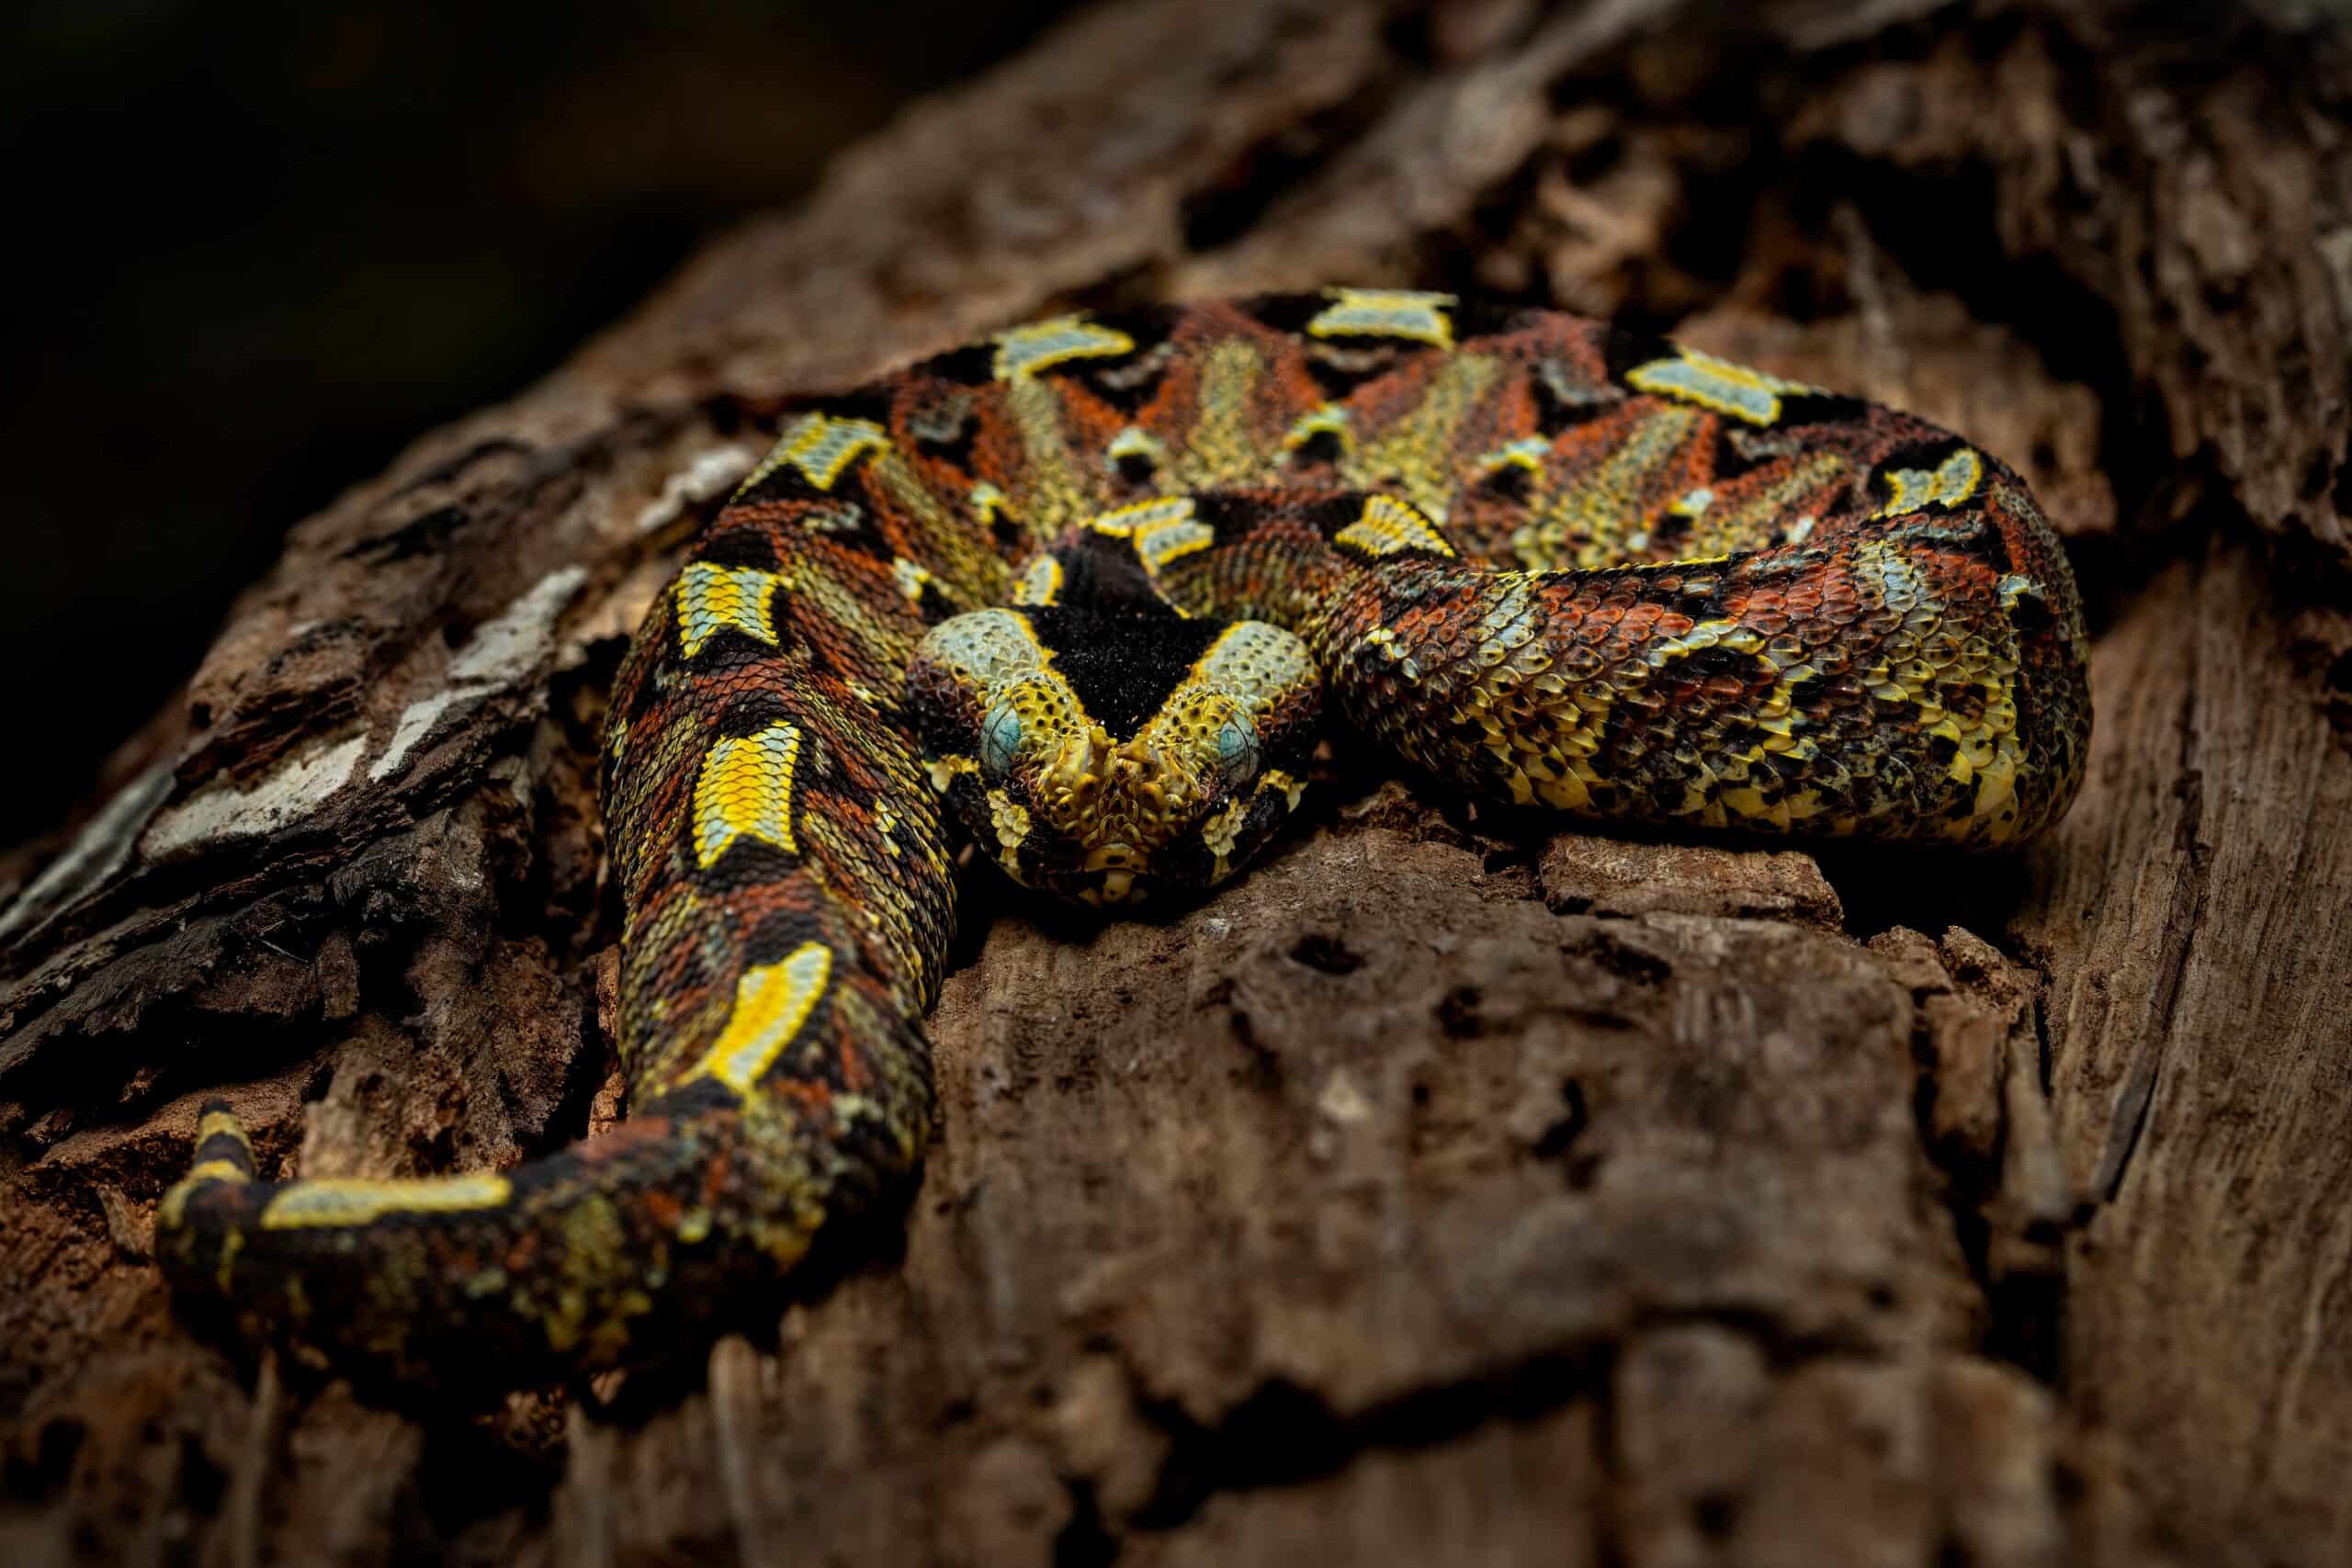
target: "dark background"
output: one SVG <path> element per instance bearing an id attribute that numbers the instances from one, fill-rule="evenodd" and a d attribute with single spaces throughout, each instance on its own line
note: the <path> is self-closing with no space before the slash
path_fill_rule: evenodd
<path id="1" fill-rule="evenodd" d="M 268 567 L 282 532 L 432 426 L 517 390 L 647 292 L 715 228 L 805 192 L 831 152 L 878 126 L 907 100 L 1010 54 L 1075 0 L 835 0 L 434 4 L 200 4 L 196 0 L 22 0 L 0 13 L 0 140 L 6 179 L 9 348 L 0 378 L 0 475 L 6 477 L 0 560 L 0 734 L 8 737 L 9 842 L 40 831 L 91 786 L 98 763 L 191 673 L 234 594 Z"/>

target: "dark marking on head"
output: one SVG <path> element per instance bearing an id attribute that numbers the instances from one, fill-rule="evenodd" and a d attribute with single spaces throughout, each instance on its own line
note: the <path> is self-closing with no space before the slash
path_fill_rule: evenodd
<path id="1" fill-rule="evenodd" d="M 976 387 L 989 385 L 994 378 L 996 344 L 985 340 L 940 354 L 920 363 L 910 374 L 963 387 Z"/>
<path id="2" fill-rule="evenodd" d="M 1289 461 L 1301 465 L 1318 465 L 1336 464 L 1346 456 L 1346 444 L 1340 431 L 1329 428 L 1317 428 L 1290 450 Z"/>
<path id="3" fill-rule="evenodd" d="M 1628 396 L 1623 388 L 1612 384 L 1589 385 L 1576 379 L 1569 365 L 1556 358 L 1545 358 L 1535 363 L 1528 381 L 1536 405 L 1537 430 L 1550 439 L 1577 425 L 1585 423 L 1624 402 Z"/>
<path id="4" fill-rule="evenodd" d="M 903 414 L 903 428 L 920 456 L 949 464 L 968 476 L 975 470 L 974 451 L 978 424 L 968 391 L 937 386 L 911 402 Z"/>
<path id="5" fill-rule="evenodd" d="M 1477 490 L 1515 507 L 1524 507 L 1532 497 L 1536 476 L 1530 468 L 1519 462 L 1498 464 L 1478 481 Z"/>
<path id="6" fill-rule="evenodd" d="M 1359 389 L 1388 374 L 1410 357 L 1425 351 L 1425 345 L 1383 337 L 1362 337 L 1352 335 L 1327 340 L 1310 340 L 1306 352 L 1306 368 L 1328 400 L 1342 402 Z"/>
<path id="7" fill-rule="evenodd" d="M 1160 708 L 1224 628 L 1222 623 L 1141 612 L 1119 612 L 1057 604 L 1024 612 L 1040 644 L 1055 656 L 1055 667 L 1069 683 L 1089 714 L 1116 740 L 1129 739 Z"/>
<path id="8" fill-rule="evenodd" d="M 1107 405 L 1133 417 L 1157 397 L 1175 359 L 1175 344 L 1163 340 L 1136 354 L 1114 360 L 1079 360 L 1060 368 Z M 1096 317 L 1096 324 L 1125 332 L 1140 344 L 1149 342 L 1154 329 L 1145 324 Z"/>

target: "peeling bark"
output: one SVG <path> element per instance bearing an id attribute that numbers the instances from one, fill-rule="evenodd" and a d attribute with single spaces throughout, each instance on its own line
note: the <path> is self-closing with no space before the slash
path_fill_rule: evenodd
<path id="1" fill-rule="evenodd" d="M 0 1550 L 11 1559 L 897 1562 L 2335 1562 L 2352 1544 L 2352 1160 L 2344 1154 L 2352 1013 L 2351 48 L 2326 7 L 2278 1 L 2194 22 L 2178 6 L 1767 3 L 1731 23 L 1676 0 L 1125 4 L 1103 7 L 851 152 L 806 207 L 743 229 L 527 395 L 434 435 L 294 534 L 175 703 L 121 755 L 79 825 L 8 857 L 0 1023 Z M 2097 617 L 2095 757 L 2081 804 L 2049 840 L 2003 862 L 1598 839 L 1467 810 L 1342 747 L 1301 830 L 1235 887 L 1165 921 L 1092 927 L 973 885 L 970 939 L 934 1021 L 946 1122 L 903 1224 L 837 1250 L 781 1312 L 678 1363 L 478 1409 L 373 1407 L 303 1367 L 239 1363 L 179 1325 L 145 1254 L 153 1202 L 182 1164 L 200 1097 L 231 1093 L 270 1173 L 394 1174 L 503 1166 L 610 1121 L 611 908 L 591 789 L 594 725 L 624 641 L 691 532 L 756 457 L 776 402 L 1049 307 L 1349 279 L 1502 292 L 1673 328 L 1699 345 L 1918 409 L 2018 462 L 2069 538 Z"/>

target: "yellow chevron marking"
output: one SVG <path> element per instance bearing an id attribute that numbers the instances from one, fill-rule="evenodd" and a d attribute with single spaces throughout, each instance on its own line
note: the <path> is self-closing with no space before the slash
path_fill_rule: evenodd
<path id="1" fill-rule="evenodd" d="M 1031 561 L 1016 580 L 1011 593 L 1011 603 L 1017 606 L 1030 607 L 1049 606 L 1057 604 L 1064 581 L 1064 570 L 1060 562 L 1052 556 L 1041 555 Z"/>
<path id="2" fill-rule="evenodd" d="M 1293 634 L 1262 622 L 1238 621 L 1227 626 L 1191 669 L 1186 685 L 1204 687 L 1234 696 L 1253 717 L 1261 718 L 1286 695 L 1315 681 L 1317 671 L 1303 642 Z"/>
<path id="3" fill-rule="evenodd" d="M 1343 452 L 1353 452 L 1356 443 L 1349 412 L 1345 408 L 1327 402 L 1297 420 L 1284 435 L 1283 445 L 1286 450 L 1296 451 L 1320 434 L 1329 434 L 1335 437 Z"/>
<path id="4" fill-rule="evenodd" d="M 1456 297 L 1447 293 L 1336 288 L 1326 291 L 1334 301 L 1308 322 L 1306 332 L 1316 337 L 1367 335 L 1395 337 L 1451 348 L 1453 343 L 1450 321 L 1443 311 L 1457 303 Z"/>
<path id="5" fill-rule="evenodd" d="M 1516 467 L 1540 477 L 1544 474 L 1545 462 L 1550 453 L 1550 444 L 1542 437 L 1530 436 L 1517 440 L 1479 457 L 1477 465 L 1481 474 L 1492 474 L 1506 468 Z"/>
<path id="6" fill-rule="evenodd" d="M 984 526 L 993 526 L 1000 517 L 1013 518 L 1015 514 L 1005 493 L 992 482 L 983 481 L 973 486 L 967 498 L 975 520 Z"/>
<path id="7" fill-rule="evenodd" d="M 1295 810 L 1305 793 L 1306 782 L 1280 769 L 1269 769 L 1261 776 L 1256 787 L 1257 792 L 1278 791 L 1284 795 L 1289 809 Z"/>
<path id="8" fill-rule="evenodd" d="M 730 568 L 696 561 L 685 565 L 675 584 L 676 613 L 682 652 L 690 660 L 720 629 L 730 626 L 761 642 L 775 646 L 779 642 L 773 625 L 773 598 L 785 581 L 779 575 L 750 568 Z"/>
<path id="9" fill-rule="evenodd" d="M 821 998 L 830 976 L 833 954 L 823 943 L 806 942 L 778 964 L 750 967 L 739 977 L 734 1006 L 723 1031 L 690 1077 L 715 1077 L 742 1095 L 752 1093 L 783 1051 L 794 1041 Z"/>
<path id="10" fill-rule="evenodd" d="M 251 1174 L 236 1162 L 224 1159 L 201 1161 L 191 1167 L 177 1183 L 168 1190 L 159 1203 L 158 1224 L 165 1230 L 176 1229 L 183 1222 L 187 1203 L 198 1189 L 212 1183 L 247 1184 L 253 1180 Z"/>
<path id="11" fill-rule="evenodd" d="M 752 836 L 797 854 L 791 819 L 793 776 L 801 735 L 795 726 L 780 720 L 748 737 L 720 739 L 707 752 L 695 791 L 695 844 L 699 865 L 709 868 L 739 839 Z"/>
<path id="12" fill-rule="evenodd" d="M 223 1111 L 206 1111 L 199 1119 L 195 1142 L 198 1147 L 213 1136 L 229 1136 L 250 1151 L 250 1141 L 239 1120 L 231 1112 Z"/>
<path id="13" fill-rule="evenodd" d="M 1215 530 L 1208 525 L 1188 518 L 1136 530 L 1133 545 L 1148 573 L 1155 576 L 1170 561 L 1208 547 L 1216 541 Z"/>
<path id="14" fill-rule="evenodd" d="M 1637 390 L 1689 403 L 1759 426 L 1770 425 L 1781 417 L 1782 395 L 1815 392 L 1818 389 L 1775 377 L 1686 347 L 1674 357 L 1647 362 L 1626 374 L 1624 381 Z"/>
<path id="15" fill-rule="evenodd" d="M 933 573 L 920 564 L 902 557 L 893 558 L 892 571 L 895 583 L 901 594 L 910 602 L 919 603 L 926 586 L 933 584 L 936 581 Z"/>
<path id="16" fill-rule="evenodd" d="M 998 345 L 992 367 L 995 379 L 1012 380 L 1074 359 L 1121 355 L 1133 352 L 1136 344 L 1129 335 L 1086 321 L 1082 316 L 1073 314 L 1044 321 L 994 334 L 991 341 Z"/>
<path id="17" fill-rule="evenodd" d="M 1109 537 L 1134 538 L 1153 528 L 1193 521 L 1195 505 L 1191 496 L 1171 496 L 1138 502 L 1100 513 L 1087 523 L 1088 530 Z"/>
<path id="18" fill-rule="evenodd" d="M 1167 457 L 1163 445 L 1148 432 L 1138 427 L 1130 425 L 1120 432 L 1104 448 L 1105 461 L 1114 467 L 1123 458 L 1138 457 L 1148 460 L 1157 468 L 1166 467 Z"/>
<path id="19" fill-rule="evenodd" d="M 1932 503 L 1957 507 L 1974 493 L 1984 473 L 1982 456 L 1970 448 L 1954 452 L 1934 469 L 1889 469 L 1883 474 L 1891 488 L 1891 498 L 1876 515 L 1883 517 L 1917 511 Z"/>
<path id="20" fill-rule="evenodd" d="M 264 1230 L 362 1225 L 389 1215 L 457 1213 L 497 1207 L 509 1200 L 512 1186 L 503 1176 L 478 1173 L 450 1177 L 403 1180 L 319 1179 L 301 1181 L 278 1193 L 264 1210 L 259 1222 Z"/>
<path id="21" fill-rule="evenodd" d="M 851 464 L 865 452 L 888 448 L 888 435 L 882 426 L 869 420 L 836 417 L 810 412 L 786 427 L 775 447 L 753 469 L 737 493 L 744 493 L 787 463 L 798 468 L 808 481 L 820 491 L 829 491 Z"/>
<path id="22" fill-rule="evenodd" d="M 1374 559 L 1413 549 L 1452 558 L 1457 553 L 1424 515 L 1410 506 L 1385 494 L 1368 496 L 1359 520 L 1341 528 L 1332 538 L 1335 545 Z"/>

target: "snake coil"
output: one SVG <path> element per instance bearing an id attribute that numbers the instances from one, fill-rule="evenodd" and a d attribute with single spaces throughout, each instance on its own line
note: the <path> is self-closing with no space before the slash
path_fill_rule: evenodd
<path id="1" fill-rule="evenodd" d="M 934 1114 L 922 1016 L 938 987 L 952 924 L 951 818 L 1014 877 L 1056 894 L 1106 905 L 1197 893 L 1243 865 L 1295 807 L 1323 708 L 1445 787 L 1606 822 L 2003 846 L 2049 827 L 2076 791 L 2090 727 L 2083 615 L 2064 555 L 2021 480 L 1990 455 L 1912 416 L 1563 315 L 1417 292 L 1335 288 L 1320 293 L 1058 318 L 1008 331 L 798 412 L 650 610 L 613 693 L 603 787 L 613 872 L 623 895 L 621 1047 L 634 1114 L 605 1134 L 509 1170 L 401 1180 L 263 1180 L 234 1115 L 208 1108 L 188 1176 L 161 1203 L 158 1254 L 175 1283 L 338 1359 L 424 1378 L 489 1363 L 505 1379 L 614 1364 L 697 1325 L 731 1285 L 788 1269 L 827 1220 L 854 1213 L 917 1162 Z"/>

